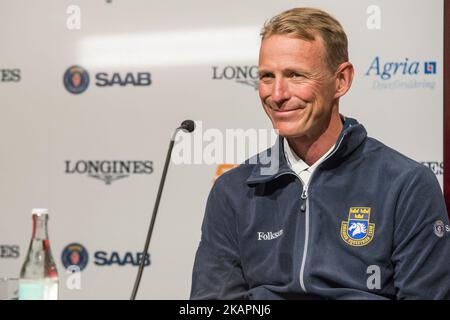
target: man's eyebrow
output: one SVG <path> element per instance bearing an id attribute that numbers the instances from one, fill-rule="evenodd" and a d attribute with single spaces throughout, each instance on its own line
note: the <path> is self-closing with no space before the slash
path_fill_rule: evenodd
<path id="1" fill-rule="evenodd" d="M 291 67 L 282 70 L 283 73 L 292 73 L 292 72 L 296 73 L 300 73 L 306 75 L 311 75 L 312 73 L 300 67 L 296 68 L 295 67 Z M 271 69 L 261 68 L 259 69 L 258 70 L 258 74 L 260 75 L 263 74 L 272 73 L 274 72 L 269 70 Z"/>
<path id="2" fill-rule="evenodd" d="M 258 69 L 258 75 L 266 74 L 271 73 L 273 72 L 266 69 Z"/>
<path id="3" fill-rule="evenodd" d="M 285 72 L 292 72 L 299 73 L 307 75 L 309 75 L 312 73 L 308 71 L 303 68 L 299 67 L 295 68 L 295 67 L 293 68 L 286 68 L 286 69 L 282 71 Z"/>

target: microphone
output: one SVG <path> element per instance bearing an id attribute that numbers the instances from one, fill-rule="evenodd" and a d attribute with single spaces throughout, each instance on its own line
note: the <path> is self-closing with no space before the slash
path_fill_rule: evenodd
<path id="1" fill-rule="evenodd" d="M 186 120 L 184 121 L 183 121 L 178 129 L 180 129 L 186 132 L 193 132 L 195 128 L 195 122 L 191 120 Z"/>
<path id="2" fill-rule="evenodd" d="M 175 140 L 175 137 L 179 130 L 191 133 L 195 128 L 195 122 L 191 120 L 184 120 L 181 124 L 175 131 L 170 142 L 168 150 L 162 175 L 159 186 L 157 195 L 149 228 L 146 240 L 139 267 L 134 286 L 130 300 L 135 300 L 140 283 L 144 268 L 144 263 L 148 253 L 147 253 L 149 246 L 158 209 L 167 173 L 170 161 L 171 155 Z"/>

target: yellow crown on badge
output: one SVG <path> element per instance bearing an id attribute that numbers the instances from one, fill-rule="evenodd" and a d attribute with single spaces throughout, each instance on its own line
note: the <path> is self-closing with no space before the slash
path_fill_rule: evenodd
<path id="1" fill-rule="evenodd" d="M 370 214 L 371 207 L 351 207 L 349 211 L 350 211 L 351 214 L 360 214 L 358 213 L 366 214 Z"/>

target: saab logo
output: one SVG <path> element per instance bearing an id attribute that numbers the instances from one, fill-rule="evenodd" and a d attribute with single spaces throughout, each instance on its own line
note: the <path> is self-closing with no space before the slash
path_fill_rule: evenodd
<path id="1" fill-rule="evenodd" d="M 96 251 L 94 254 L 94 264 L 97 266 L 108 266 L 115 265 L 122 266 L 129 265 L 138 266 L 141 262 L 143 254 L 140 252 L 132 253 L 134 252 L 126 252 L 122 255 L 116 251 L 109 253 L 105 251 Z M 71 243 L 64 248 L 62 254 L 61 259 L 64 266 L 68 271 L 78 270 L 80 271 L 84 269 L 88 263 L 89 259 L 88 253 L 85 247 L 78 243 Z M 150 266 L 150 255 L 148 252 L 144 259 L 144 266 Z"/>
<path id="2" fill-rule="evenodd" d="M 104 251 L 97 251 L 94 255 L 95 259 L 94 264 L 98 266 L 110 266 L 115 264 L 119 266 L 123 266 L 129 264 L 135 266 L 139 266 L 141 262 L 143 254 L 140 252 L 134 253 L 130 252 L 126 252 L 124 255 L 120 255 L 118 252 L 114 251 L 109 254 Z M 150 255 L 151 254 L 147 253 L 144 258 L 144 266 L 149 266 L 151 263 L 150 259 Z"/>
<path id="3" fill-rule="evenodd" d="M 124 86 L 130 85 L 135 86 L 150 86 L 152 82 L 150 72 L 139 72 L 135 73 L 129 72 L 123 75 L 116 72 L 114 73 L 100 72 L 95 74 L 95 85 L 98 87 L 110 87 L 115 85 Z M 79 66 L 70 66 L 64 74 L 63 81 L 66 89 L 73 94 L 79 94 L 85 91 L 89 84 L 89 74 L 85 69 Z"/>
<path id="4" fill-rule="evenodd" d="M 430 61 L 432 62 L 425 62 L 424 67 L 425 70 L 424 71 L 425 74 L 436 74 L 436 62 L 434 61 Z"/>
<path id="5" fill-rule="evenodd" d="M 96 85 L 100 87 L 111 86 L 116 85 L 125 86 L 129 85 L 138 86 L 147 86 L 151 85 L 151 74 L 147 72 L 139 72 L 134 75 L 133 73 L 129 72 L 122 76 L 118 73 L 114 73 L 110 76 L 107 72 L 96 73 Z"/>
<path id="6" fill-rule="evenodd" d="M 132 174 L 149 174 L 153 173 L 153 161 L 142 161 L 132 160 L 128 161 L 110 160 L 99 160 L 93 161 L 83 160 L 79 160 L 74 163 L 69 160 L 65 162 L 66 166 L 65 171 L 66 174 L 86 174 L 90 177 L 104 181 L 106 185 L 110 185 L 114 181 L 120 179 L 129 177 Z"/>
<path id="7" fill-rule="evenodd" d="M 258 241 L 263 240 L 271 240 L 275 239 L 279 237 L 283 234 L 283 229 L 280 230 L 276 232 L 258 232 Z"/>
<path id="8" fill-rule="evenodd" d="M 370 217 L 371 207 L 351 207 L 349 211 L 348 221 L 343 221 L 341 225 L 341 238 L 348 244 L 352 246 L 363 246 L 368 244 L 373 238 L 374 233 L 375 229 L 375 224 L 370 223 Z"/>
<path id="9" fill-rule="evenodd" d="M 88 87 L 90 78 L 88 72 L 83 68 L 79 66 L 71 66 L 65 71 L 63 78 L 63 82 L 65 87 L 70 93 L 75 94 L 79 94 L 85 91 Z"/>
<path id="10" fill-rule="evenodd" d="M 64 248 L 61 257 L 62 263 L 66 269 L 73 268 L 74 266 L 78 267 L 80 271 L 84 269 L 87 265 L 89 259 L 87 250 L 84 246 L 78 243 L 71 243 Z"/>
<path id="11" fill-rule="evenodd" d="M 253 87 L 256 91 L 258 88 L 259 77 L 258 74 L 258 67 L 254 65 L 252 66 L 227 66 L 221 69 L 217 66 L 212 67 L 213 71 L 213 75 L 212 80 L 220 80 L 224 79 L 229 80 L 235 80 L 235 82 L 247 85 Z"/>

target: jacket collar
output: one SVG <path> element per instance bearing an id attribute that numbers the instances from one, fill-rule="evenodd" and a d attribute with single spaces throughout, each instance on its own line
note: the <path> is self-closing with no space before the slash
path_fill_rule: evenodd
<path id="1" fill-rule="evenodd" d="M 294 174 L 287 162 L 284 151 L 283 137 L 279 136 L 272 147 L 247 160 L 245 163 L 250 164 L 255 164 L 251 174 L 246 181 L 247 184 L 252 184 L 265 183 L 273 180 L 284 174 Z M 337 140 L 334 148 L 328 157 L 319 165 L 324 169 L 330 169 L 337 166 L 349 155 L 366 139 L 367 135 L 365 128 L 354 119 L 344 117 L 344 126 Z"/>

